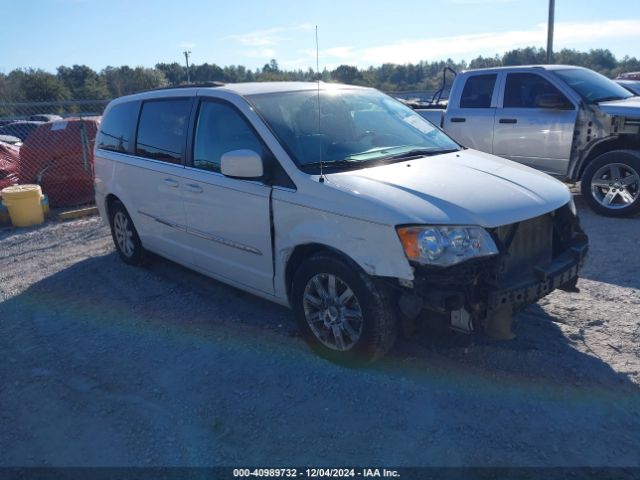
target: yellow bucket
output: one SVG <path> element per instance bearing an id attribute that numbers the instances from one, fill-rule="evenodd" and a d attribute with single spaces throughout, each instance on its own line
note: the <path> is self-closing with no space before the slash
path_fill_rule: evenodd
<path id="1" fill-rule="evenodd" d="M 43 196 L 39 185 L 17 185 L 7 187 L 2 190 L 3 203 L 8 209 L 12 224 L 18 227 L 23 227 L 40 224 L 44 222 L 44 216 L 42 204 Z"/>

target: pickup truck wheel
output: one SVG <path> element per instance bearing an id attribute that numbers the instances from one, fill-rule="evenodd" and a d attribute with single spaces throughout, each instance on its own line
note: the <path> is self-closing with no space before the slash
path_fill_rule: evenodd
<path id="1" fill-rule="evenodd" d="M 640 211 L 640 152 L 629 150 L 617 150 L 602 154 L 586 167 L 581 183 L 582 195 L 590 207 L 596 212 L 605 216 L 622 217 L 633 215 Z"/>
<path id="2" fill-rule="evenodd" d="M 145 256 L 145 251 L 142 245 L 134 225 L 124 205 L 120 202 L 116 201 L 109 207 L 109 217 L 112 236 L 116 249 L 119 255 L 124 262 L 131 265 L 140 265 L 144 262 Z"/>
<path id="3" fill-rule="evenodd" d="M 359 366 L 371 363 L 383 355 L 393 346 L 397 333 L 395 313 L 385 286 L 338 259 L 328 256 L 316 256 L 308 260 L 298 268 L 294 277 L 291 298 L 295 316 L 304 338 L 313 350 L 321 356 L 333 362 L 349 366 Z"/>

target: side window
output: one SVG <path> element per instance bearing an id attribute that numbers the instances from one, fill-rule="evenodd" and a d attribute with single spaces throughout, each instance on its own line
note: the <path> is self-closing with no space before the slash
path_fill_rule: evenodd
<path id="1" fill-rule="evenodd" d="M 485 75 L 475 75 L 468 78 L 465 84 L 460 102 L 460 108 L 490 108 L 493 92 L 497 77 L 497 74 L 489 74 Z"/>
<path id="2" fill-rule="evenodd" d="M 540 108 L 544 105 L 545 97 L 553 97 L 566 105 L 564 108 L 573 106 L 559 90 L 545 79 L 537 74 L 523 73 L 508 74 L 505 86 L 504 100 L 503 105 L 504 108 Z"/>
<path id="3" fill-rule="evenodd" d="M 184 150 L 190 109 L 191 99 L 186 97 L 177 99 L 147 101 L 143 103 L 138 128 L 136 147 L 136 155 L 172 163 L 181 164 L 184 157 Z"/>
<path id="4" fill-rule="evenodd" d="M 132 136 L 135 126 L 140 105 L 139 102 L 129 102 L 116 105 L 111 108 L 100 124 L 96 140 L 98 148 L 113 151 L 125 153 L 129 151 Z"/>
<path id="5" fill-rule="evenodd" d="M 265 153 L 261 141 L 241 113 L 228 104 L 210 101 L 203 101 L 200 106 L 195 133 L 194 143 L 193 166 L 200 169 L 216 172 L 220 172 L 221 156 L 230 151 L 241 149 L 249 149 L 261 154 Z"/>

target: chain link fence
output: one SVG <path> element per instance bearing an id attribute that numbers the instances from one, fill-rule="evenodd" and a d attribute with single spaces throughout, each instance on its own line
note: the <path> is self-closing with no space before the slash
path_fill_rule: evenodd
<path id="1" fill-rule="evenodd" d="M 93 203 L 93 183 L 94 179 L 93 160 L 93 148 L 102 113 L 109 100 L 90 100 L 47 102 L 13 102 L 0 100 L 0 190 L 8 186 L 20 184 L 39 184 L 46 197 L 46 201 L 50 207 L 78 207 Z"/>

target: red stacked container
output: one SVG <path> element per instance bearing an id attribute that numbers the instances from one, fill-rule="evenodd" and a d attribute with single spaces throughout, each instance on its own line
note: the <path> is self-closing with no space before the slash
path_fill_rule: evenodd
<path id="1" fill-rule="evenodd" d="M 43 124 L 27 137 L 20 150 L 18 166 L 18 177 L 21 184 L 34 183 L 41 185 L 42 191 L 49 196 L 49 204 L 53 207 L 66 207 L 92 203 L 94 199 L 93 147 L 99 123 L 99 117 L 90 117 L 86 118 L 68 118 Z"/>

